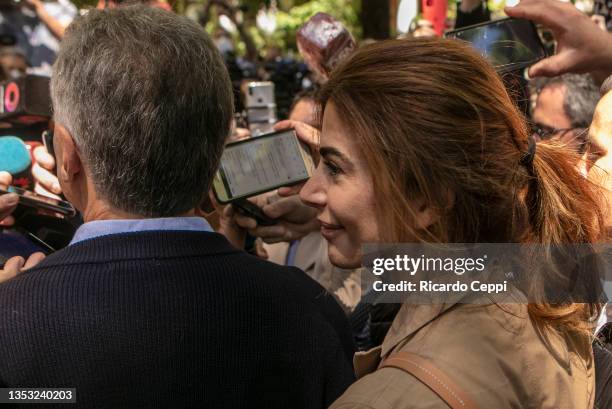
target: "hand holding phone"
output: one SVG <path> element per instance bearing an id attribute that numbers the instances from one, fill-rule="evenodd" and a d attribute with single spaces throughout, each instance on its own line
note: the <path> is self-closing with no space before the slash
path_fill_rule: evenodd
<path id="1" fill-rule="evenodd" d="M 256 220 L 257 224 L 263 226 L 270 226 L 275 225 L 277 221 L 267 216 L 260 207 L 246 199 L 242 199 L 235 201 L 231 204 L 236 207 L 240 213 L 244 215 L 252 218 Z"/>
<path id="2" fill-rule="evenodd" d="M 448 32 L 445 37 L 469 42 L 473 47 L 489 60 L 499 73 L 504 73 L 524 69 L 547 57 L 547 54 L 535 26 L 530 20 L 507 18 L 475 25 Z"/>
<path id="3" fill-rule="evenodd" d="M 612 70 L 612 34 L 601 30 L 583 13 L 578 10 L 573 4 L 554 0 L 522 0 L 519 4 L 513 7 L 507 7 L 503 10 L 512 17 L 532 20 L 545 26 L 551 30 L 557 42 L 557 49 L 555 55 L 542 61 L 530 68 L 529 73 L 530 77 L 543 76 L 557 76 L 567 72 L 584 73 L 588 72 L 605 78 Z"/>
<path id="4" fill-rule="evenodd" d="M 67 217 L 72 217 L 76 215 L 76 211 L 72 205 L 68 202 L 48 197 L 26 190 L 17 187 L 4 184 L 0 184 L 0 195 L 11 193 L 16 193 L 19 197 L 19 204 L 36 209 L 60 214 Z"/>
<path id="5" fill-rule="evenodd" d="M 256 237 L 260 237 L 264 242 L 269 243 L 286 242 L 299 239 L 314 231 L 318 231 L 320 227 L 319 223 L 316 217 L 317 213 L 315 209 L 304 204 L 297 195 L 286 197 L 280 197 L 275 195 L 267 198 L 267 204 L 263 205 L 259 203 L 262 207 L 262 211 L 274 220 L 275 224 L 271 226 L 262 225 L 256 222 L 253 218 L 239 214 L 234 215 L 234 219 L 237 225 L 245 229 L 252 235 Z"/>

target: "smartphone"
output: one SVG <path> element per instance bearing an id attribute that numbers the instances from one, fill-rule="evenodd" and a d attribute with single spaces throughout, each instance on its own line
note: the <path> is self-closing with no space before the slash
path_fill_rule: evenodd
<path id="1" fill-rule="evenodd" d="M 18 187 L 5 185 L 6 184 L 0 184 L 0 194 L 15 193 L 19 195 L 19 203 L 25 206 L 32 207 L 38 209 L 45 210 L 61 214 L 67 217 L 72 217 L 76 215 L 76 211 L 74 208 L 69 202 L 48 197 Z"/>
<path id="2" fill-rule="evenodd" d="M 251 202 L 246 199 L 240 199 L 233 202 L 232 205 L 236 207 L 241 213 L 256 220 L 258 225 L 265 226 L 271 226 L 276 224 L 277 222 L 273 219 L 267 216 L 260 207 Z"/>
<path id="3" fill-rule="evenodd" d="M 475 25 L 452 31 L 446 32 L 445 37 L 469 42 L 477 50 L 491 62 L 498 72 L 503 73 L 520 70 L 530 66 L 542 59 L 547 57 L 547 53 L 534 24 L 529 20 L 509 18 L 503 19 Z"/>
<path id="4" fill-rule="evenodd" d="M 226 145 L 221 161 L 219 169 L 213 181 L 213 190 L 218 201 L 224 204 L 273 190 L 283 186 L 292 185 L 307 180 L 312 174 L 315 168 L 313 159 L 307 146 L 300 142 L 293 130 L 289 130 L 259 136 Z"/>

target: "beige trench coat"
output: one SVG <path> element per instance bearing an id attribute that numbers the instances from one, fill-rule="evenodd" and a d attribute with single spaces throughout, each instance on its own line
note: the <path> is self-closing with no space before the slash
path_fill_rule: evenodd
<path id="1" fill-rule="evenodd" d="M 591 345 L 587 338 L 563 336 L 549 331 L 543 335 L 529 318 L 526 304 L 486 305 L 472 305 L 458 304 L 449 307 L 403 304 L 382 346 L 355 357 L 355 367 L 359 379 L 330 407 L 334 409 L 394 409 L 405 408 L 426 409 L 449 408 L 437 395 L 411 375 L 397 368 L 377 369 L 381 359 L 394 352 L 407 351 L 428 359 L 468 394 L 480 409 L 530 408 L 545 409 L 589 409 L 593 407 L 595 379 Z"/>

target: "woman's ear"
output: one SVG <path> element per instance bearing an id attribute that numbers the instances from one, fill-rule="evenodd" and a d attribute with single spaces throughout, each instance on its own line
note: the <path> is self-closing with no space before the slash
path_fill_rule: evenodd
<path id="1" fill-rule="evenodd" d="M 417 199 L 414 203 L 415 225 L 418 230 L 425 230 L 441 219 L 442 214 L 450 209 L 454 206 L 455 198 L 454 193 L 449 190 L 444 193 L 446 205 L 442 208 L 433 206 L 424 198 Z"/>

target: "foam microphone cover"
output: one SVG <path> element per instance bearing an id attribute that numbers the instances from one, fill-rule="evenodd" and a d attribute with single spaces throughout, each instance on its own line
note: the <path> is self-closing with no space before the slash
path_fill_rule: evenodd
<path id="1" fill-rule="evenodd" d="M 31 165 L 31 157 L 26 145 L 20 138 L 13 136 L 4 136 L 0 138 L 0 171 L 5 171 L 15 176 L 29 169 Z"/>

